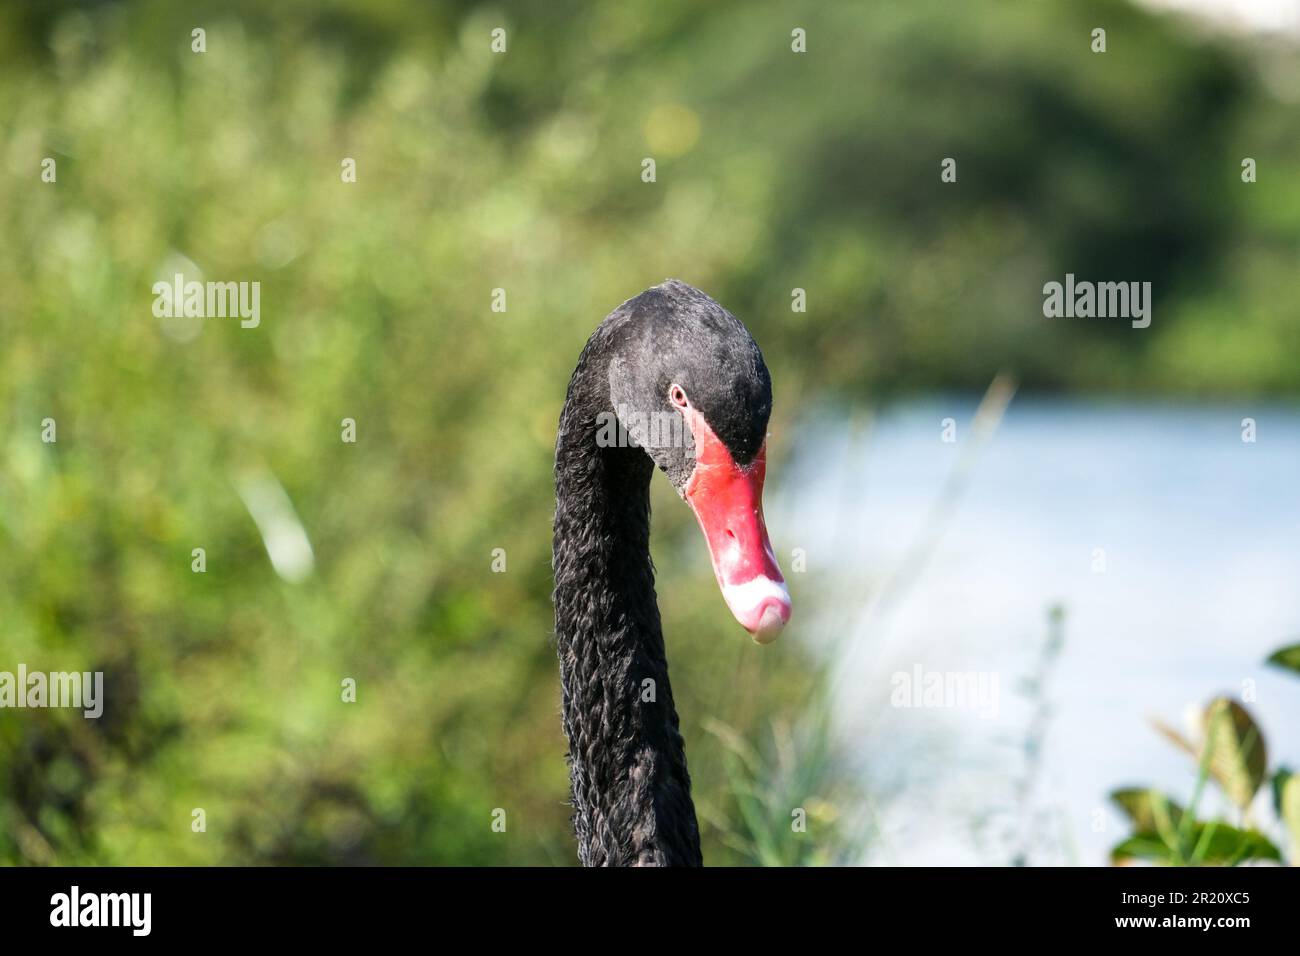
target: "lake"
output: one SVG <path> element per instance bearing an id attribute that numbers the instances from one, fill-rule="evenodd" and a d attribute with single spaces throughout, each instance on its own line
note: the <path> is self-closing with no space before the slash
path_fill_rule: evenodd
<path id="1" fill-rule="evenodd" d="M 1242 699 L 1265 731 L 1270 765 L 1300 766 L 1300 679 L 1263 663 L 1270 651 L 1300 638 L 1300 410 L 1276 405 L 1177 406 L 1016 398 L 981 443 L 970 424 L 978 399 L 942 397 L 893 405 L 851 426 L 842 410 L 823 412 L 798 429 L 782 460 L 773 457 L 768 522 L 784 567 L 795 547 L 805 550 L 807 571 L 788 574 L 801 620 L 790 632 L 835 659 L 837 731 L 877 804 L 879 831 L 868 862 L 913 864 L 1036 863 L 1103 864 L 1128 827 L 1106 798 L 1116 786 L 1151 785 L 1186 803 L 1195 782 L 1194 764 L 1152 729 L 1152 716 L 1185 731 L 1187 714 L 1221 692 Z M 903 684 L 930 675 L 983 677 L 985 692 L 996 686 L 996 709 L 945 696 L 896 707 Z M 1041 663 L 1051 605 L 1063 607 L 1062 650 L 1041 675 L 1037 696 L 1025 687 Z M 1254 807 L 1256 823 L 1284 844 L 1266 795 Z M 1255 442 L 1243 442 L 1242 419 L 1255 419 Z"/>

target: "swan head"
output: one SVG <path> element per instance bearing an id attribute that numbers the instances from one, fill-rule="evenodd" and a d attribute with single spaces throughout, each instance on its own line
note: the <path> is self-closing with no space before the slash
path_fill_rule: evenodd
<path id="1" fill-rule="evenodd" d="M 761 499 L 766 469 L 766 437 L 772 402 L 771 380 L 759 348 L 741 322 L 710 297 L 679 280 L 670 280 L 625 303 L 612 316 L 613 347 L 609 365 L 610 398 L 619 427 L 650 456 L 693 510 L 706 540 L 716 580 L 732 614 L 758 644 L 774 641 L 790 618 L 791 601 L 765 526 Z"/>

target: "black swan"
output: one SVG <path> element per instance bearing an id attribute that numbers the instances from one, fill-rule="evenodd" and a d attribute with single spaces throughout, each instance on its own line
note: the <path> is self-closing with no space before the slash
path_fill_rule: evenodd
<path id="1" fill-rule="evenodd" d="M 766 533 L 762 511 L 766 433 L 771 407 L 771 380 L 759 349 L 742 323 L 706 294 L 680 281 L 670 280 L 623 303 L 603 320 L 585 345 L 568 388 L 556 442 L 556 509 L 553 550 L 555 620 L 561 677 L 563 724 L 568 739 L 572 799 L 580 862 L 585 865 L 702 865 L 699 835 L 678 719 L 669 683 L 649 545 L 649 483 L 656 464 L 693 509 L 706 538 L 715 574 L 731 612 L 759 644 L 773 641 L 790 617 L 790 599 Z"/>

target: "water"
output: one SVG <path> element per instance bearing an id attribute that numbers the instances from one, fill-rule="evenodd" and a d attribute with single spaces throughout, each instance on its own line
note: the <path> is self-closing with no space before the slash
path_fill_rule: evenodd
<path id="1" fill-rule="evenodd" d="M 840 732 L 879 803 L 882 833 L 870 860 L 885 863 L 998 863 L 1012 860 L 1030 836 L 1030 862 L 1100 865 L 1128 830 L 1106 795 L 1120 785 L 1153 785 L 1186 803 L 1194 782 L 1194 765 L 1152 730 L 1152 716 L 1183 730 L 1187 713 L 1219 692 L 1243 696 L 1266 735 L 1270 765 L 1300 766 L 1300 678 L 1262 664 L 1269 652 L 1300 637 L 1300 411 L 1277 406 L 1187 407 L 1016 400 L 969 469 L 966 486 L 944 493 L 944 484 L 972 443 L 973 399 L 939 399 L 905 404 L 879 413 L 856 439 L 843 414 L 824 414 L 802 430 L 785 460 L 769 463 L 778 484 L 768 513 L 777 550 L 805 549 L 808 571 L 791 577 L 802 636 L 836 658 L 836 707 Z M 996 715 L 968 707 L 906 708 L 891 706 L 892 675 L 919 667 L 925 672 L 980 672 L 997 680 Z M 1016 797 L 1026 766 L 1024 743 L 1036 706 L 1021 687 L 1042 653 L 1052 604 L 1065 607 L 1064 647 L 1044 685 L 1050 714 L 1027 802 Z M 1257 823 L 1285 845 L 1266 796 L 1256 801 Z M 941 442 L 941 420 L 955 419 L 957 442 Z M 1244 417 L 1257 421 L 1257 441 L 1242 442 Z"/>

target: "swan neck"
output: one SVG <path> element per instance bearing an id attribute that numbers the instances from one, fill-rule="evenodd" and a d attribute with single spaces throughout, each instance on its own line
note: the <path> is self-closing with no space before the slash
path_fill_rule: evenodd
<path id="1" fill-rule="evenodd" d="M 596 445 L 593 409 L 575 403 L 573 388 L 562 417 L 556 457 L 557 500 L 553 547 L 555 619 L 561 678 L 563 723 L 568 738 L 572 801 L 581 862 L 585 865 L 700 865 L 698 830 L 682 738 L 669 680 L 649 549 L 649 483 L 654 467 L 647 456 L 637 448 L 601 448 Z"/>

